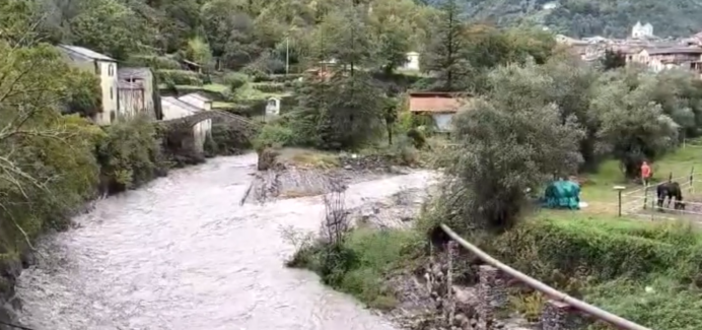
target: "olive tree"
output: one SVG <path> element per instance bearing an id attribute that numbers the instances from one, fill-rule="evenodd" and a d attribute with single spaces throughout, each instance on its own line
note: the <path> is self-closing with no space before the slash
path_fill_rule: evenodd
<path id="1" fill-rule="evenodd" d="M 582 160 L 578 148 L 584 132 L 573 115 L 563 121 L 558 107 L 552 103 L 515 106 L 490 98 L 475 101 L 455 117 L 453 138 L 457 149 L 451 154 L 447 174 L 453 178 L 448 190 L 450 196 L 460 196 L 452 201 L 454 212 L 469 228 L 503 230 L 512 226 L 527 201 L 526 194 L 527 189 L 540 187 L 555 175 L 567 175 L 573 173 Z"/>
<path id="2" fill-rule="evenodd" d="M 591 104 L 591 109 L 599 118 L 601 124 L 597 132 L 599 153 L 611 155 L 620 162 L 623 173 L 628 178 L 638 177 L 640 171 L 639 166 L 642 160 L 653 161 L 671 150 L 677 145 L 680 126 L 666 113 L 661 105 L 653 100 L 651 87 L 655 83 L 646 81 L 655 77 L 643 77 L 643 82 L 632 88 L 629 77 L 622 75 L 617 78 L 606 77 L 606 81 L 600 83 Z"/>

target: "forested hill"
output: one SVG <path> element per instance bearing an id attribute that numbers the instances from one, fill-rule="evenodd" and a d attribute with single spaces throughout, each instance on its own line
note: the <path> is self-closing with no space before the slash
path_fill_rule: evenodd
<path id="1" fill-rule="evenodd" d="M 629 34 L 633 25 L 638 21 L 651 23 L 654 27 L 654 34 L 661 37 L 684 37 L 702 31 L 702 0 L 682 0 L 668 1 L 646 0 L 510 0 L 455 0 L 461 3 L 467 18 L 492 21 L 501 25 L 516 24 L 525 21 L 529 21 L 544 24 L 556 31 L 574 37 L 581 37 L 599 35 L 611 37 L 624 37 Z M 448 0 L 416 0 L 434 5 Z"/>
<path id="2" fill-rule="evenodd" d="M 262 54 L 280 54 L 289 49 L 292 63 L 296 63 L 300 54 L 310 56 L 313 49 L 319 49 L 321 26 L 328 26 L 327 31 L 343 29 L 351 25 L 347 19 L 358 4 L 371 5 L 372 12 L 363 23 L 374 36 L 389 30 L 399 33 L 409 48 L 414 50 L 424 43 L 424 34 L 431 25 L 433 13 L 438 11 L 431 7 L 417 4 L 412 0 L 199 0 L 37 0 L 30 2 L 23 0 L 7 0 L 15 4 L 30 5 L 34 21 L 41 21 L 38 29 L 43 39 L 55 43 L 70 43 L 84 46 L 120 59 L 125 59 L 132 54 L 156 52 L 171 54 L 180 51 L 201 49 L 198 44 L 209 47 L 208 53 L 228 63 L 245 63 L 260 59 Z"/>

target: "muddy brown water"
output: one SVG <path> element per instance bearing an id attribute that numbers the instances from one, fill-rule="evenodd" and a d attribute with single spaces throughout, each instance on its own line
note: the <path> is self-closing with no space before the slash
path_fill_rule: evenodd
<path id="1" fill-rule="evenodd" d="M 283 261 L 292 254 L 294 247 L 282 237 L 282 228 L 289 226 L 302 230 L 318 230 L 324 212 L 320 196 L 280 201 L 263 205 L 248 204 L 241 206 L 239 202 L 251 182 L 256 160 L 255 154 L 215 159 L 204 165 L 177 171 L 141 189 L 99 201 L 94 210 L 75 219 L 79 228 L 47 237 L 38 244 L 37 264 L 24 271 L 18 282 L 18 293 L 25 303 L 19 318 L 24 325 L 39 330 L 290 330 L 384 330 L 397 329 L 383 318 L 362 307 L 351 298 L 322 286 L 317 276 L 307 271 L 284 268 Z M 364 201 L 386 197 L 403 189 L 425 186 L 433 176 L 427 172 L 418 173 L 352 185 L 345 194 L 348 207 L 358 206 Z"/>

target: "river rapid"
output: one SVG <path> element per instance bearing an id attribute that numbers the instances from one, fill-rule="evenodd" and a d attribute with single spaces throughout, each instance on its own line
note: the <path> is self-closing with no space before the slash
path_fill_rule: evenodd
<path id="1" fill-rule="evenodd" d="M 20 317 L 22 324 L 37 330 L 292 330 L 388 330 L 396 328 L 381 317 L 362 307 L 351 298 L 323 286 L 316 275 L 307 271 L 284 268 L 284 262 L 295 250 L 283 237 L 283 228 L 290 226 L 306 231 L 319 231 L 324 209 L 320 196 L 278 201 L 273 203 L 239 205 L 250 184 L 255 170 L 256 154 L 217 158 L 203 165 L 176 171 L 140 189 L 98 201 L 94 210 L 75 219 L 79 228 L 46 237 L 39 243 L 36 264 L 23 272 L 19 279 L 17 291 L 24 304 Z M 401 190 L 425 186 L 432 180 L 429 172 L 417 172 L 412 174 L 351 185 L 346 193 L 346 205 L 352 207 L 388 196 Z"/>

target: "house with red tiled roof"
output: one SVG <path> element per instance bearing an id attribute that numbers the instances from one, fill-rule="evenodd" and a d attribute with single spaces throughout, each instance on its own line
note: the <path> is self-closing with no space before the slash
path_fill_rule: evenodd
<path id="1" fill-rule="evenodd" d="M 453 93 L 439 92 L 414 92 L 409 94 L 409 111 L 415 114 L 422 114 L 431 116 L 436 126 L 437 130 L 446 132 L 451 129 L 451 122 L 453 117 L 465 103 L 466 99 L 458 96 Z"/>

